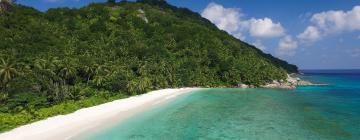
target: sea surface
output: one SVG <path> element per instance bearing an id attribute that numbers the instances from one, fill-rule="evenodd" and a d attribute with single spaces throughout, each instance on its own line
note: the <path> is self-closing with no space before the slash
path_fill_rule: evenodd
<path id="1" fill-rule="evenodd" d="M 299 87 L 295 90 L 265 89 L 206 89 L 188 94 L 182 96 L 173 101 L 141 113 L 123 122 L 116 123 L 110 128 L 102 129 L 97 132 L 82 136 L 77 139 L 88 140 L 198 140 L 298 140 L 360 140 L 360 70 L 305 70 L 302 78 L 318 83 L 330 84 L 326 86 L 307 86 Z"/>

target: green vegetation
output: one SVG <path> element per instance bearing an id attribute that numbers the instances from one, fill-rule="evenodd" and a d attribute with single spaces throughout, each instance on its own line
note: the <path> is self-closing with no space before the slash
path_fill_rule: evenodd
<path id="1" fill-rule="evenodd" d="M 108 2 L 93 4 L 79 9 L 59 8 L 41 12 L 29 7 L 18 5 L 8 5 L 8 9 L 3 10 L 0 14 L 0 131 L 8 130 L 17 126 L 55 115 L 69 113 L 78 109 L 133 95 L 144 93 L 151 90 L 167 88 L 199 86 L 208 87 L 234 87 L 240 82 L 255 85 L 260 85 L 273 80 L 285 79 L 287 72 L 297 72 L 296 66 L 263 53 L 254 47 L 237 39 L 218 29 L 211 23 L 199 15 L 187 9 L 174 7 L 161 0 L 143 0 L 135 3 L 123 1 L 119 3 L 109 0 Z"/>

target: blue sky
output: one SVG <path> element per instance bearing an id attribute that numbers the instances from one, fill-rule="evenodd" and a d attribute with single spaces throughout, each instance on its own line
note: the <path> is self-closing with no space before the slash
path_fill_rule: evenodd
<path id="1" fill-rule="evenodd" d="M 360 0 L 297 0 L 295 1 L 289 0 L 197 0 L 168 0 L 169 3 L 179 7 L 185 7 L 199 13 L 204 17 L 211 21 L 221 29 L 224 30 L 238 38 L 256 46 L 264 51 L 289 62 L 297 65 L 302 69 L 360 69 Z M 103 2 L 106 0 L 18 0 L 18 3 L 34 7 L 42 11 L 46 11 L 49 8 L 69 6 L 70 7 L 79 7 L 94 2 Z"/>

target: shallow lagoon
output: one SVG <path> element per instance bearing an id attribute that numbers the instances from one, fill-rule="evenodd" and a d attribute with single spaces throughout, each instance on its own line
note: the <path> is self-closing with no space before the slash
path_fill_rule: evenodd
<path id="1" fill-rule="evenodd" d="M 92 140 L 117 139 L 137 139 L 141 140 L 164 139 L 182 140 L 187 139 L 258 139 L 276 140 L 289 139 L 295 140 L 312 139 L 333 139 L 356 140 L 360 139 L 360 74 L 312 74 L 306 74 L 303 78 L 318 82 L 331 84 L 329 86 L 307 87 L 301 87 L 295 90 L 255 89 L 206 89 L 188 94 L 182 96 L 173 101 L 139 114 L 124 122 L 120 122 L 109 128 L 100 130 L 98 132 L 85 135 L 78 139 Z"/>

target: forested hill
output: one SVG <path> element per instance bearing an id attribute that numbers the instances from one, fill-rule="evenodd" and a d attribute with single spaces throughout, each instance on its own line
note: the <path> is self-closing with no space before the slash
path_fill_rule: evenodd
<path id="1" fill-rule="evenodd" d="M 212 87 L 231 87 L 236 85 L 240 82 L 253 85 L 260 85 L 273 80 L 286 79 L 286 73 L 297 72 L 297 67 L 262 52 L 253 46 L 239 40 L 221 30 L 198 14 L 187 9 L 174 7 L 161 0 L 144 0 L 136 2 L 112 2 L 91 4 L 85 7 L 77 9 L 64 8 L 50 9 L 44 13 L 32 8 L 10 3 L 8 8 L 0 10 L 0 71 L 1 81 L 0 112 L 5 113 L 12 113 L 25 112 L 31 115 L 29 121 L 45 116 L 36 116 L 38 109 L 49 107 L 71 101 L 77 101 L 86 99 L 96 96 L 103 96 L 110 97 L 118 94 L 129 95 L 139 94 L 151 90 L 170 87 L 187 87 L 191 86 Z"/>

